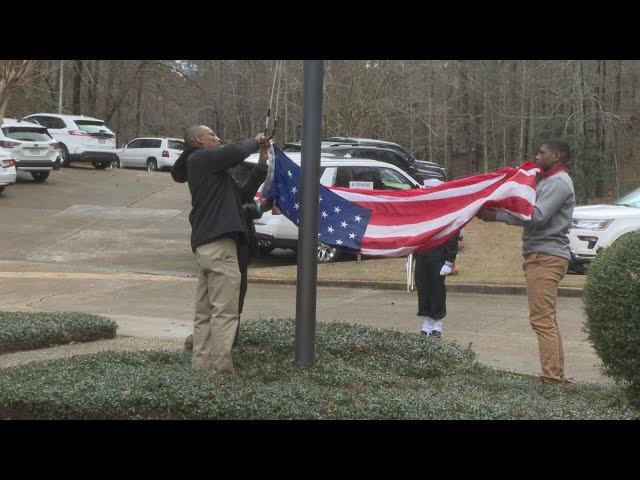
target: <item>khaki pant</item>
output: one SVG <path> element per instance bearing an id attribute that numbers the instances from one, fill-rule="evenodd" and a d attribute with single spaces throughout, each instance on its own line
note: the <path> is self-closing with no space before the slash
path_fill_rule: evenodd
<path id="1" fill-rule="evenodd" d="M 559 283 L 567 272 L 569 260 L 556 256 L 542 253 L 536 253 L 526 256 L 523 265 L 526 281 L 531 325 L 536 334 L 538 339 L 540 359 L 542 372 L 541 377 L 542 381 L 551 382 L 562 381 L 564 377 L 564 361 L 562 340 L 556 317 L 556 302 Z"/>
<path id="2" fill-rule="evenodd" d="M 192 368 L 210 368 L 220 371 L 234 372 L 231 351 L 238 324 L 238 311 L 239 291 L 241 278 L 238 263 L 235 240 L 228 238 L 222 238 L 197 248 L 195 253 L 196 259 L 201 268 L 199 282 L 196 295 L 193 342 Z"/>

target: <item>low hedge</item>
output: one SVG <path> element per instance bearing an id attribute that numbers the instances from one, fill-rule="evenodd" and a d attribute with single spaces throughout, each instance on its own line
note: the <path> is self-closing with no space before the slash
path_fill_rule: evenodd
<path id="1" fill-rule="evenodd" d="M 477 363 L 471 351 L 441 341 L 412 334 L 347 324 L 317 324 L 317 360 L 313 366 L 303 368 L 294 366 L 294 323 L 290 320 L 242 321 L 240 345 L 233 351 L 237 371 L 232 375 L 191 371 L 190 351 L 104 352 L 63 360 L 36 363 L 0 370 L 0 418 L 97 419 L 537 419 L 542 418 L 565 419 L 587 418 L 618 419 L 638 418 L 638 412 L 627 407 L 624 396 L 616 388 L 592 385 L 544 386 L 537 379 L 496 371 Z"/>
<path id="2" fill-rule="evenodd" d="M 0 353 L 37 349 L 74 342 L 85 342 L 103 339 L 115 338 L 117 326 L 115 321 L 99 316 L 82 313 L 66 312 L 57 312 L 53 313 L 45 312 L 0 312 Z"/>
<path id="3" fill-rule="evenodd" d="M 640 231 L 622 236 L 612 245 L 600 252 L 590 266 L 583 297 L 586 319 L 585 328 L 589 339 L 603 363 L 605 373 L 625 384 L 631 400 L 640 406 Z"/>

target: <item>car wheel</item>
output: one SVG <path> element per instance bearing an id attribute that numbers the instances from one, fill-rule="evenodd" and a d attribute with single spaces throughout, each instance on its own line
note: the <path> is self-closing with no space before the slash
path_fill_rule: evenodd
<path id="1" fill-rule="evenodd" d="M 31 174 L 33 178 L 36 183 L 41 183 L 45 181 L 49 176 L 50 172 L 46 171 L 42 172 L 31 172 Z"/>
<path id="2" fill-rule="evenodd" d="M 154 172 L 158 170 L 157 162 L 155 159 L 151 158 L 152 159 L 148 159 L 146 165 L 147 171 Z"/>
<path id="3" fill-rule="evenodd" d="M 318 263 L 330 263 L 336 261 L 340 255 L 340 251 L 337 247 L 333 247 L 318 241 L 317 254 L 317 259 Z"/>
<path id="4" fill-rule="evenodd" d="M 68 167 L 70 164 L 70 156 L 67 148 L 64 144 L 60 144 L 61 146 L 60 152 L 61 161 L 61 165 L 64 167 Z"/>
<path id="5" fill-rule="evenodd" d="M 4 191 L 5 187 L 6 186 L 0 186 L 0 194 Z"/>
<path id="6" fill-rule="evenodd" d="M 121 168 L 120 161 L 120 160 L 118 157 L 117 159 L 110 162 L 109 164 L 109 168 L 113 169 L 116 168 Z"/>
<path id="7" fill-rule="evenodd" d="M 574 273 L 583 275 L 587 273 L 588 264 L 587 263 L 583 263 L 573 262 L 575 263 L 570 263 L 569 267 L 569 271 L 574 272 Z"/>
<path id="8" fill-rule="evenodd" d="M 95 169 L 104 169 L 108 167 L 110 163 L 111 162 L 105 161 L 96 162 L 92 162 L 92 163 Z"/>

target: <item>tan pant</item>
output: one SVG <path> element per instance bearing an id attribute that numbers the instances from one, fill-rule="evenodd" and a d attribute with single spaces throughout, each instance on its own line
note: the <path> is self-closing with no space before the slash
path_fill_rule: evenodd
<path id="1" fill-rule="evenodd" d="M 238 324 L 238 313 L 239 291 L 241 278 L 238 264 L 236 244 L 234 240 L 229 238 L 221 238 L 211 243 L 198 247 L 195 253 L 196 259 L 201 269 L 196 295 L 193 342 L 192 368 L 210 368 L 220 371 L 234 372 L 231 351 Z"/>
<path id="2" fill-rule="evenodd" d="M 542 253 L 535 253 L 527 256 L 523 264 L 525 274 L 530 314 L 530 323 L 538 338 L 539 350 L 542 373 L 541 377 L 542 381 L 551 382 L 562 381 L 564 377 L 564 361 L 562 340 L 556 317 L 556 302 L 559 283 L 567 272 L 569 260 L 556 256 Z"/>

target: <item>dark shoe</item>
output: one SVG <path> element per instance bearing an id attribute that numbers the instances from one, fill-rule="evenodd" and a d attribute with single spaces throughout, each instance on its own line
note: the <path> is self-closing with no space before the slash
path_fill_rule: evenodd
<path id="1" fill-rule="evenodd" d="M 420 336 L 429 336 L 429 333 L 427 331 L 421 330 L 420 332 Z"/>
<path id="2" fill-rule="evenodd" d="M 431 337 L 437 338 L 441 338 L 441 332 L 436 330 L 434 330 L 428 335 Z"/>

